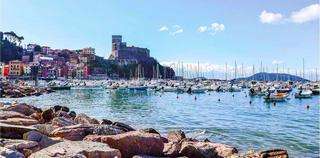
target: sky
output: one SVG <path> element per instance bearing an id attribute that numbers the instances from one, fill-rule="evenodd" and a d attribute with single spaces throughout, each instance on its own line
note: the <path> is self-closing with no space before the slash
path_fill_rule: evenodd
<path id="1" fill-rule="evenodd" d="M 229 0 L 157 0 L 63 0 L 0 0 L 0 31 L 13 31 L 25 37 L 24 44 L 33 43 L 50 46 L 52 48 L 59 48 L 78 49 L 86 47 L 94 47 L 98 56 L 109 57 L 111 49 L 111 35 L 118 34 L 123 36 L 123 40 L 130 45 L 149 48 L 152 56 L 162 63 L 167 64 L 181 62 L 193 64 L 200 62 L 200 64 L 223 69 L 226 61 L 231 68 L 236 60 L 238 65 L 243 64 L 247 67 L 254 65 L 258 68 L 262 60 L 264 66 L 274 68 L 276 64 L 293 69 L 302 69 L 302 61 L 304 57 L 306 69 L 313 69 L 319 66 L 319 23 L 320 9 L 319 2 L 315 0 L 270 0 L 266 1 L 254 0 L 241 0 L 237 1 Z"/>

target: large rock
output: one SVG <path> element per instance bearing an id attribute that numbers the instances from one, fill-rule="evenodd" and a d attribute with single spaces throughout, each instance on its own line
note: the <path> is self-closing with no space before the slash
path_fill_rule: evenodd
<path id="1" fill-rule="evenodd" d="M 41 116 L 42 112 L 36 112 L 31 115 L 29 117 L 37 120 L 41 120 Z"/>
<path id="2" fill-rule="evenodd" d="M 0 123 L 4 123 L 14 125 L 22 125 L 27 126 L 36 124 L 40 123 L 38 121 L 34 119 L 22 118 L 9 118 L 5 120 L 0 120 Z"/>
<path id="3" fill-rule="evenodd" d="M 41 109 L 35 107 L 30 105 L 24 104 L 26 103 L 20 103 L 22 104 L 13 105 L 6 108 L 3 110 L 9 111 L 13 111 L 21 113 L 27 116 L 29 116 L 34 113 L 38 111 L 41 111 Z"/>
<path id="4" fill-rule="evenodd" d="M 110 148 L 107 144 L 95 142 L 77 141 L 65 141 L 53 145 L 34 153 L 29 156 L 29 158 L 37 158 L 64 157 L 72 157 L 99 158 L 114 158 L 116 157 L 121 158 L 121 154 L 119 150 Z"/>
<path id="5" fill-rule="evenodd" d="M 37 142 L 24 140 L 14 139 L 0 139 L 0 146 L 4 147 L 9 149 L 18 151 L 24 154 L 26 157 L 30 155 L 30 153 L 37 151 L 40 149 Z"/>
<path id="6" fill-rule="evenodd" d="M 26 118 L 28 117 L 23 114 L 18 112 L 12 111 L 8 111 L 0 110 L 0 119 L 15 118 Z"/>
<path id="7" fill-rule="evenodd" d="M 131 132 L 127 132 L 122 134 L 106 136 L 92 135 L 87 136 L 84 140 L 92 141 L 101 142 L 108 144 L 111 148 L 119 149 L 123 157 L 131 157 L 135 155 L 140 155 L 140 154 L 144 155 L 159 156 L 163 155 L 163 152 L 164 144 L 161 139 L 160 135 L 151 133 L 141 132 L 137 131 L 133 131 Z"/>
<path id="8" fill-rule="evenodd" d="M 50 108 L 51 109 L 47 109 L 42 112 L 41 117 L 44 121 L 45 122 L 50 122 L 54 117 L 54 111 Z"/>
<path id="9" fill-rule="evenodd" d="M 31 131 L 29 132 L 28 132 L 23 135 L 23 139 L 26 140 L 36 142 L 38 143 L 38 145 L 41 149 L 47 147 L 56 143 L 60 142 L 59 140 L 55 140 L 46 136 L 39 132 L 35 131 Z"/>
<path id="10" fill-rule="evenodd" d="M 126 132 L 117 127 L 110 125 L 103 125 L 99 124 L 101 125 L 94 125 L 93 128 L 93 133 L 91 134 L 98 135 L 114 135 L 123 133 Z"/>
<path id="11" fill-rule="evenodd" d="M 45 135 L 49 136 L 51 132 L 55 129 L 51 124 L 38 124 L 31 126 L 33 127 L 39 131 L 41 133 Z"/>
<path id="12" fill-rule="evenodd" d="M 175 157 L 179 156 L 179 152 L 181 148 L 181 143 L 179 142 L 175 143 L 177 142 L 167 142 L 169 143 L 165 143 L 164 146 L 163 152 L 165 156 L 171 157 Z"/>
<path id="13" fill-rule="evenodd" d="M 167 136 L 168 141 L 171 142 L 179 142 L 183 139 L 186 138 L 185 133 L 183 131 L 179 130 L 177 131 L 170 131 Z"/>
<path id="14" fill-rule="evenodd" d="M 25 156 L 21 153 L 15 150 L 10 149 L 3 147 L 0 146 L 0 157 L 3 158 L 1 157 L 8 158 L 24 158 Z"/>
<path id="15" fill-rule="evenodd" d="M 21 139 L 23 138 L 23 134 L 30 131 L 37 130 L 37 129 L 33 127 L 29 127 L 17 125 L 12 125 L 1 123 L 0 124 L 0 138 L 17 139 Z"/>
<path id="16" fill-rule="evenodd" d="M 75 122 L 79 124 L 99 124 L 99 121 L 94 118 L 92 118 L 86 115 L 86 114 L 81 113 L 77 115 L 74 119 Z"/>
<path id="17" fill-rule="evenodd" d="M 70 140 L 76 141 L 77 140 L 81 140 L 86 136 L 90 134 L 92 134 L 93 130 L 93 126 L 89 125 L 79 124 L 76 125 L 68 126 L 61 127 L 56 129 L 50 133 L 50 136 L 64 138 Z"/>
<path id="18" fill-rule="evenodd" d="M 138 131 L 147 132 L 145 133 L 150 133 L 159 134 L 160 136 L 160 133 L 154 129 L 152 128 L 144 128 L 146 129 L 141 129 Z"/>
<path id="19" fill-rule="evenodd" d="M 64 117 L 55 117 L 52 121 L 52 126 L 57 127 L 69 126 L 77 124 L 72 120 Z"/>
<path id="20" fill-rule="evenodd" d="M 223 144 L 207 142 L 199 142 L 187 141 L 183 141 L 181 145 L 181 148 L 179 152 L 179 155 L 183 156 L 192 157 L 211 158 L 213 158 L 218 157 L 216 158 L 223 157 L 229 157 L 237 153 L 238 153 L 237 149 L 233 147 Z"/>
<path id="21" fill-rule="evenodd" d="M 61 111 L 59 111 L 55 113 L 55 117 L 62 117 L 70 119 L 72 119 L 72 118 L 67 112 L 63 111 L 59 110 Z"/>
<path id="22" fill-rule="evenodd" d="M 112 125 L 116 126 L 127 132 L 130 131 L 135 131 L 135 129 L 128 125 L 121 122 L 114 122 Z"/>
<path id="23" fill-rule="evenodd" d="M 259 157 L 262 158 L 287 158 L 289 157 L 287 151 L 283 149 L 271 149 L 269 150 L 263 151 L 259 153 Z"/>
<path id="24" fill-rule="evenodd" d="M 64 106 L 57 105 L 53 107 L 53 109 L 55 113 L 60 111 L 69 112 L 70 111 L 68 107 Z"/>
<path id="25" fill-rule="evenodd" d="M 113 122 L 111 120 L 105 119 L 101 119 L 103 120 L 99 123 L 102 124 L 111 125 Z"/>

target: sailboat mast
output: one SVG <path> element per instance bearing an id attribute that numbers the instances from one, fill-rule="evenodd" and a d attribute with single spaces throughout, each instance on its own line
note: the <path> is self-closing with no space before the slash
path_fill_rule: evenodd
<path id="1" fill-rule="evenodd" d="M 238 78 L 237 77 L 237 64 L 235 60 L 235 62 L 234 75 L 234 79 Z"/>
<path id="2" fill-rule="evenodd" d="M 316 67 L 315 72 L 315 78 L 316 76 L 315 81 L 318 81 L 318 72 L 317 71 L 318 69 Z"/>
<path id="3" fill-rule="evenodd" d="M 198 59 L 197 72 L 197 78 L 199 78 L 199 61 Z"/>
<path id="4" fill-rule="evenodd" d="M 226 82 L 228 80 L 228 76 L 227 72 L 228 74 L 227 62 L 225 64 L 225 78 Z"/>
<path id="5" fill-rule="evenodd" d="M 304 58 L 302 59 L 303 61 L 303 73 L 302 71 L 303 75 L 302 73 L 303 78 L 305 78 L 305 67 Z"/>

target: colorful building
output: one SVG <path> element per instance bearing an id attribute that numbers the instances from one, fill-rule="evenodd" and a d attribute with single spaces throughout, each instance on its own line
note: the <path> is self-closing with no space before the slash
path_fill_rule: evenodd
<path id="1" fill-rule="evenodd" d="M 80 63 L 86 63 L 86 64 L 95 60 L 95 49 L 91 47 L 86 47 L 88 48 L 83 48 L 80 53 L 79 55 L 79 59 Z"/>
<path id="2" fill-rule="evenodd" d="M 9 76 L 19 76 L 23 75 L 23 63 L 21 61 L 17 60 L 12 60 L 14 61 L 10 61 L 9 64 Z"/>

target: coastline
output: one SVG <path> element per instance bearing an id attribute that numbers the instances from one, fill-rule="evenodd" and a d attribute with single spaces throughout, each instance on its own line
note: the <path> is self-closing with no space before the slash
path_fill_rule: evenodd
<path id="1" fill-rule="evenodd" d="M 1 140 L 4 141 L 2 151 L 12 150 L 6 153 L 13 153 L 27 157 L 50 157 L 50 153 L 66 155 L 70 156 L 81 155 L 81 152 L 77 150 L 68 151 L 66 146 L 73 147 L 78 147 L 86 151 L 83 155 L 87 157 L 142 157 L 146 156 L 165 157 L 178 157 L 182 156 L 191 157 L 263 157 L 263 155 L 278 155 L 284 157 L 288 156 L 286 150 L 271 150 L 259 152 L 253 152 L 239 153 L 237 148 L 229 145 L 212 142 L 207 139 L 201 141 L 191 138 L 187 138 L 182 130 L 174 131 L 169 131 L 167 136 L 162 135 L 152 128 L 142 129 L 135 129 L 129 125 L 119 122 L 115 122 L 105 119 L 100 120 L 90 117 L 83 113 L 77 114 L 67 107 L 58 105 L 43 109 L 22 103 L 14 103 L 11 105 L 2 107 L 0 111 Z M 96 149 L 101 144 L 102 148 Z M 90 144 L 94 142 L 97 144 Z M 12 144 L 15 144 L 13 148 Z"/>

